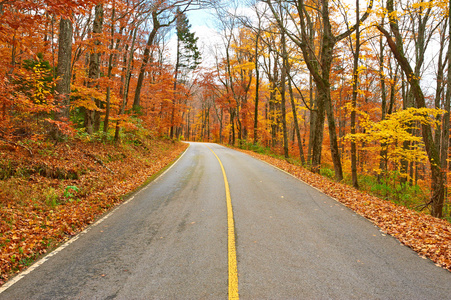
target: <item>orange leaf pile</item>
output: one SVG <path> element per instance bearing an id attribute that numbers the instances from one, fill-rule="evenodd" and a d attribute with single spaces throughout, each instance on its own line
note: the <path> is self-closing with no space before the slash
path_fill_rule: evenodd
<path id="1" fill-rule="evenodd" d="M 150 145 L 142 146 L 123 145 L 117 146 L 75 141 L 45 148 L 37 146 L 33 150 L 33 156 L 27 154 L 24 149 L 0 148 L 0 163 L 11 169 L 14 174 L 29 172 L 28 176 L 14 176 L 0 181 L 0 244 L 0 286 L 6 282 L 13 274 L 22 270 L 39 257 L 81 231 L 107 211 L 122 203 L 124 195 L 131 192 L 146 182 L 150 177 L 161 170 L 178 156 L 188 145 L 167 141 L 151 140 Z"/>

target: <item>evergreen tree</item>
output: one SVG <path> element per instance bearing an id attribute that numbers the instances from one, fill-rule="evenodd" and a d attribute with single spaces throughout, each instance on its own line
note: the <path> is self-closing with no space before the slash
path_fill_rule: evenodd
<path id="1" fill-rule="evenodd" d="M 186 77 L 189 72 L 197 68 L 201 61 L 201 57 L 200 52 L 197 46 L 198 37 L 195 37 L 195 34 L 190 31 L 191 27 L 188 19 L 184 13 L 179 10 L 177 12 L 176 28 L 177 40 L 177 56 L 175 69 L 174 88 L 174 93 L 177 94 L 177 87 L 178 81 L 186 81 Z M 171 119 L 170 138 L 173 138 L 176 131 L 179 127 L 175 125 L 175 119 L 177 100 L 174 98 Z"/>
<path id="2" fill-rule="evenodd" d="M 197 68 L 201 61 L 201 55 L 197 46 L 198 37 L 195 37 L 194 33 L 190 31 L 191 25 L 186 15 L 179 10 L 176 24 L 177 42 L 177 58 L 176 69 L 177 73 L 181 73 L 183 78 L 187 73 Z M 178 75 L 176 73 L 176 80 Z"/>

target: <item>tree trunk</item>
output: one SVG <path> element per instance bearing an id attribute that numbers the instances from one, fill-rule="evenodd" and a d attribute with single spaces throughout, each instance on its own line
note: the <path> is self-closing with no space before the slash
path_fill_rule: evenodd
<path id="1" fill-rule="evenodd" d="M 313 144 L 312 142 L 314 139 L 316 125 L 317 107 L 317 92 L 314 99 L 313 95 L 314 95 L 313 89 L 314 89 L 312 76 L 310 74 L 309 79 L 309 104 L 311 108 L 309 116 L 310 117 L 309 136 L 309 142 L 307 156 L 307 161 L 309 165 L 312 165 L 313 157 L 312 153 L 313 151 Z"/>
<path id="2" fill-rule="evenodd" d="M 311 155 L 311 170 L 316 173 L 320 173 L 321 162 L 321 158 L 323 139 L 324 131 L 325 115 L 325 111 L 324 104 L 325 100 L 323 99 L 324 95 L 318 91 L 316 98 L 316 109 L 313 113 L 314 117 L 314 123 L 309 126 L 313 127 L 311 139 L 310 141 L 312 154 Z"/>
<path id="3" fill-rule="evenodd" d="M 171 115 L 170 134 L 170 139 L 174 139 L 175 127 L 174 121 L 175 119 L 175 110 L 177 99 L 177 90 L 178 78 L 180 63 L 180 54 L 181 56 L 180 49 L 180 44 L 181 42 L 177 34 L 177 43 L 176 58 L 176 62 L 174 74 L 173 96 L 172 103 Z"/>
<path id="4" fill-rule="evenodd" d="M 239 146 L 242 146 L 243 141 L 242 138 L 242 128 L 241 115 L 239 101 L 236 101 L 236 109 L 235 107 L 236 113 L 236 131 L 238 135 L 237 139 L 238 137 Z"/>
<path id="5" fill-rule="evenodd" d="M 128 56 L 126 71 L 124 77 L 124 85 L 123 89 L 122 102 L 118 115 L 120 115 L 124 114 L 125 110 L 128 100 L 129 85 L 131 74 L 131 68 L 133 59 L 134 51 L 134 47 L 136 39 L 137 31 L 138 27 L 133 30 L 133 34 L 132 43 L 130 49 L 129 58 Z M 115 143 L 118 143 L 120 139 L 119 137 L 120 131 L 120 123 L 119 119 L 116 123 L 116 126 L 114 139 Z"/>
<path id="6" fill-rule="evenodd" d="M 91 50 L 90 54 L 89 69 L 88 78 L 89 76 L 88 87 L 91 88 L 98 85 L 96 81 L 97 81 L 100 76 L 100 58 L 101 54 L 98 48 L 101 43 L 99 39 L 98 35 L 102 33 L 103 19 L 103 4 L 98 4 L 95 8 L 95 18 L 93 24 L 93 28 L 92 33 L 95 40 L 94 46 Z M 92 111 L 86 109 L 87 126 L 86 131 L 90 134 L 99 130 L 100 126 L 100 111 L 96 110 Z M 95 104 L 98 109 L 100 109 L 101 104 L 100 100 L 93 97 L 90 98 Z"/>
<path id="7" fill-rule="evenodd" d="M 271 89 L 269 103 L 270 116 L 271 132 L 271 141 L 272 147 L 275 147 L 277 143 L 277 134 L 278 130 L 277 129 L 278 121 L 276 117 L 277 116 L 276 93 L 275 91 L 277 87 L 277 83 L 276 82 L 278 78 L 278 65 L 277 58 L 275 58 L 274 63 L 273 75 L 268 77 L 271 83 L 272 88 Z"/>
<path id="8" fill-rule="evenodd" d="M 153 11 L 152 14 L 153 26 L 152 30 L 149 35 L 148 39 L 143 55 L 143 60 L 141 65 L 134 97 L 133 110 L 138 111 L 140 106 L 140 96 L 145 75 L 146 68 L 149 62 L 151 57 L 150 52 L 151 47 L 153 46 L 155 37 L 158 31 L 162 26 L 159 21 L 157 12 Z"/>
<path id="9" fill-rule="evenodd" d="M 331 154 L 333 162 L 335 174 L 335 179 L 340 182 L 343 178 L 343 174 L 341 162 L 340 154 L 338 146 L 338 140 L 336 130 L 335 120 L 332 103 L 331 104 L 330 90 L 327 90 L 326 99 L 326 110 L 328 122 L 329 130 L 329 135 L 331 151 Z"/>
<path id="10" fill-rule="evenodd" d="M 384 49 L 385 49 L 383 41 L 383 37 L 381 36 L 379 41 L 380 45 L 379 64 L 379 74 L 380 78 L 381 96 L 381 121 L 385 120 L 386 116 L 387 109 L 386 108 L 387 104 L 386 87 L 384 71 Z M 378 175 L 378 183 L 381 183 L 381 179 L 386 177 L 387 162 L 386 157 L 388 153 L 386 148 L 387 144 L 383 142 L 381 143 L 380 160 L 379 166 L 380 172 Z M 384 18 L 383 16 L 381 22 L 384 23 Z"/>
<path id="11" fill-rule="evenodd" d="M 341 181 L 343 178 L 342 166 L 338 146 L 338 141 L 336 132 L 335 119 L 330 93 L 330 73 L 333 57 L 333 51 L 336 41 L 332 33 L 332 30 L 329 18 L 329 0 L 323 0 L 322 8 L 323 30 L 321 57 L 321 78 L 317 78 L 321 80 L 320 93 L 324 94 L 322 98 L 325 103 L 325 107 L 328 118 L 330 144 L 335 173 L 335 177 L 337 181 Z"/>
<path id="12" fill-rule="evenodd" d="M 282 119 L 283 137 L 283 141 L 284 155 L 287 160 L 289 158 L 288 145 L 287 123 L 286 122 L 286 81 L 287 77 L 288 59 L 288 54 L 286 48 L 286 43 L 285 34 L 282 29 L 281 39 L 282 45 L 282 51 L 283 55 L 282 58 L 281 83 L 281 91 L 280 89 L 281 97 L 281 105 Z"/>
<path id="13" fill-rule="evenodd" d="M 258 63 L 258 56 L 259 58 L 258 47 L 259 43 L 260 31 L 259 31 L 256 36 L 255 49 L 254 53 L 255 57 L 255 66 L 256 78 L 255 97 L 254 118 L 254 144 L 255 146 L 258 142 L 258 115 L 259 110 L 258 109 L 259 101 L 260 79 L 260 75 Z"/>
<path id="14" fill-rule="evenodd" d="M 352 104 L 351 119 L 351 134 L 356 134 L 356 112 L 357 106 L 358 84 L 358 69 L 360 46 L 360 25 L 361 24 L 357 23 L 356 32 L 356 44 L 354 53 L 353 80 Z M 356 144 L 353 140 L 351 143 L 351 165 L 352 181 L 352 185 L 357 189 L 359 188 L 357 170 L 357 149 Z M 359 0 L 356 0 L 356 19 L 359 20 Z M 352 46 L 352 39 L 351 41 L 350 41 Z"/>
<path id="15" fill-rule="evenodd" d="M 108 63 L 108 71 L 107 76 L 110 81 L 112 76 L 113 62 L 114 55 L 113 52 L 114 43 L 115 21 L 115 9 L 113 6 L 111 20 L 110 43 L 109 49 L 110 51 Z M 105 111 L 104 126 L 103 131 L 105 134 L 108 133 L 109 122 L 111 103 L 111 88 L 110 83 L 107 88 L 106 99 L 106 106 Z M 119 46 L 119 42 L 118 42 L 116 47 L 116 51 Z"/>
<path id="16" fill-rule="evenodd" d="M 448 168 L 449 141 L 450 139 L 450 117 L 451 95 L 451 43 L 448 43 L 448 47 L 447 56 L 448 62 L 447 87 L 445 98 L 444 108 L 446 112 L 443 116 L 443 123 L 442 134 L 441 157 L 441 166 L 442 170 L 443 182 L 445 185 L 447 182 L 447 175 L 446 171 Z M 451 36 L 451 19 L 448 15 L 448 36 Z M 440 206 L 444 207 L 438 203 L 437 207 L 437 211 L 442 213 L 443 211 Z M 449 3 L 449 11 L 451 11 L 451 0 Z"/>
<path id="17" fill-rule="evenodd" d="M 293 91 L 291 81 L 292 80 L 288 81 L 288 86 L 290 95 L 291 105 L 295 130 L 296 137 L 298 142 L 298 146 L 300 154 L 300 158 L 303 165 L 305 164 L 305 160 L 304 153 L 300 131 L 297 115 L 296 109 L 296 105 L 294 99 Z"/>
<path id="18" fill-rule="evenodd" d="M 68 121 L 70 116 L 70 93 L 71 71 L 72 40 L 72 34 L 73 30 L 71 21 L 68 19 L 60 19 L 59 38 L 58 61 L 56 75 L 61 79 L 57 81 L 55 91 L 57 92 L 58 96 L 60 110 L 56 113 L 55 118 L 58 121 Z M 57 139 L 59 139 L 65 135 L 57 128 L 53 126 L 52 132 L 52 136 Z"/>
<path id="19" fill-rule="evenodd" d="M 235 109 L 231 109 L 230 112 L 230 117 L 231 131 L 232 131 L 229 138 L 229 142 L 233 147 L 235 144 L 235 113 Z"/>
<path id="20" fill-rule="evenodd" d="M 219 143 L 222 144 L 223 142 L 223 110 L 221 107 L 221 117 L 219 121 L 220 122 L 219 135 Z"/>

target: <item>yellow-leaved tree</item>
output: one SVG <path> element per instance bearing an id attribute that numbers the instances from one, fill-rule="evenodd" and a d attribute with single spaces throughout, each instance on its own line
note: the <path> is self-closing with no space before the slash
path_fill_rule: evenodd
<path id="1" fill-rule="evenodd" d="M 384 162 L 385 169 L 376 168 L 374 171 L 383 177 L 387 177 L 389 173 L 389 165 L 397 172 L 401 172 L 400 176 L 408 177 L 409 173 L 402 174 L 401 161 L 406 161 L 409 163 L 427 163 L 428 157 L 422 137 L 414 134 L 420 130 L 423 125 L 431 126 L 433 128 L 437 127 L 437 116 L 444 113 L 442 109 L 426 108 L 410 108 L 393 113 L 385 119 L 379 122 L 375 122 L 371 120 L 369 115 L 362 111 L 356 111 L 360 118 L 360 125 L 365 129 L 362 133 L 348 134 L 344 139 L 365 146 L 360 150 L 372 153 L 380 153 L 381 158 Z M 405 141 L 409 143 L 410 147 L 404 148 Z M 411 131 L 413 125 L 415 130 Z M 349 111 L 352 108 L 348 107 Z"/>

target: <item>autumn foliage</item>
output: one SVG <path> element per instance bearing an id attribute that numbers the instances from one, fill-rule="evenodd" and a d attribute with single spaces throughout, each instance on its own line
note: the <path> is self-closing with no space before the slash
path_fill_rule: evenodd
<path id="1" fill-rule="evenodd" d="M 141 139 L 140 145 L 126 144 L 120 147 L 78 140 L 55 146 L 51 143 L 39 142 L 32 146 L 33 156 L 23 148 L 9 149 L 2 148 L 0 183 L 0 214 L 1 218 L 0 229 L 0 285 L 4 283 L 10 276 L 28 266 L 38 258 L 81 231 L 103 214 L 123 202 L 125 195 L 133 191 L 145 183 L 155 174 L 176 158 L 188 145 L 166 141 Z"/>
<path id="2" fill-rule="evenodd" d="M 438 241 L 422 229 L 434 226 L 447 234 L 446 224 L 428 218 L 383 201 L 390 200 L 414 210 L 445 219 L 451 217 L 449 162 L 451 79 L 451 56 L 449 3 L 444 1 L 355 1 L 304 1 L 258 0 L 242 16 L 237 6 L 218 5 L 217 1 L 171 0 L 145 1 L 98 0 L 0 1 L 0 209 L 2 216 L 0 241 L 2 280 L 7 279 L 7 270 L 18 269 L 91 221 L 108 207 L 116 204 L 121 193 L 132 189 L 148 175 L 142 167 L 158 168 L 144 158 L 143 149 L 149 149 L 153 161 L 160 139 L 218 142 L 262 152 L 271 151 L 298 162 L 311 171 L 357 187 L 383 199 L 357 193 L 353 196 L 372 209 L 363 213 L 385 229 L 384 224 L 396 224 L 390 233 L 394 235 L 406 224 L 415 232 L 442 246 L 424 248 L 404 237 L 404 242 L 449 269 L 448 236 Z M 212 54 L 200 53 L 186 13 L 206 6 L 214 8 L 220 44 L 210 46 Z M 398 210 L 403 217 L 388 220 L 384 210 Z M 176 56 L 172 57 L 167 41 L 177 37 Z M 130 169 L 119 170 L 126 165 L 138 168 L 139 179 L 131 177 Z M 177 145 L 160 153 L 175 153 Z M 140 153 L 136 161 L 131 159 L 133 151 Z M 205 65 L 200 64 L 200 57 L 208 57 Z M 117 180 L 115 187 L 105 182 Z M 110 189 L 114 197 L 105 196 Z M 14 194 L 16 186 L 24 187 Z"/>
<path id="3" fill-rule="evenodd" d="M 248 9 L 250 16 L 239 16 L 237 8 L 216 6 L 218 29 L 222 42 L 217 46 L 209 68 L 199 66 L 201 56 L 196 44 L 198 40 L 192 32 L 186 12 L 210 3 L 189 0 L 179 1 L 90 1 L 7 1 L 1 5 L 0 52 L 0 137 L 5 144 L 23 145 L 25 140 L 62 140 L 78 135 L 94 135 L 118 143 L 123 136 L 121 130 L 145 128 L 155 136 L 243 145 L 250 144 L 271 148 L 287 157 L 297 157 L 314 172 L 332 172 L 338 181 L 351 179 L 353 186 L 365 185 L 363 181 L 371 181 L 389 194 L 398 190 L 420 189 L 422 194 L 431 196 L 403 203 L 439 217 L 449 216 L 448 186 L 449 108 L 451 94 L 448 90 L 449 72 L 447 56 L 451 48 L 446 38 L 449 27 L 446 3 L 431 5 L 412 0 L 403 6 L 390 1 L 361 3 L 359 8 L 342 3 L 295 1 L 298 5 L 293 8 L 278 0 L 263 0 Z M 169 60 L 166 39 L 170 36 L 166 28 L 177 29 L 177 55 Z M 436 75 L 422 77 L 422 69 L 436 65 Z M 403 39 L 416 46 L 410 52 L 403 48 Z M 442 41 L 439 48 L 427 44 L 432 40 Z M 427 123 L 417 116 L 427 114 Z M 69 54 L 59 50 L 68 48 Z"/>
<path id="4" fill-rule="evenodd" d="M 292 6 L 281 0 L 263 0 L 250 7 L 246 15 L 240 15 L 238 7 L 227 7 L 235 14 L 217 13 L 222 43 L 215 57 L 215 65 L 198 80 L 198 90 L 192 103 L 189 135 L 185 133 L 185 138 L 226 143 L 240 147 L 257 149 L 268 148 L 288 158 L 296 158 L 313 172 L 325 174 L 406 206 L 441 218 L 450 216 L 449 187 L 449 125 L 451 70 L 449 63 L 450 46 L 449 39 L 448 4 L 439 1 L 433 4 L 419 1 L 395 2 L 360 1 L 358 14 L 354 4 L 324 1 L 294 1 Z M 440 41 L 440 48 L 431 41 Z"/>
<path id="5" fill-rule="evenodd" d="M 165 139 L 173 126 L 180 127 L 191 95 L 189 84 L 180 81 L 174 93 L 175 69 L 162 42 L 165 34 L 159 32 L 175 23 L 178 14 L 183 14 L 189 7 L 197 8 L 202 1 L 140 1 L 94 0 L 46 1 L 0 1 L 0 272 L 0 286 L 15 272 L 26 267 L 37 258 L 94 221 L 98 216 L 121 202 L 124 194 L 132 191 L 175 158 L 187 146 Z"/>

